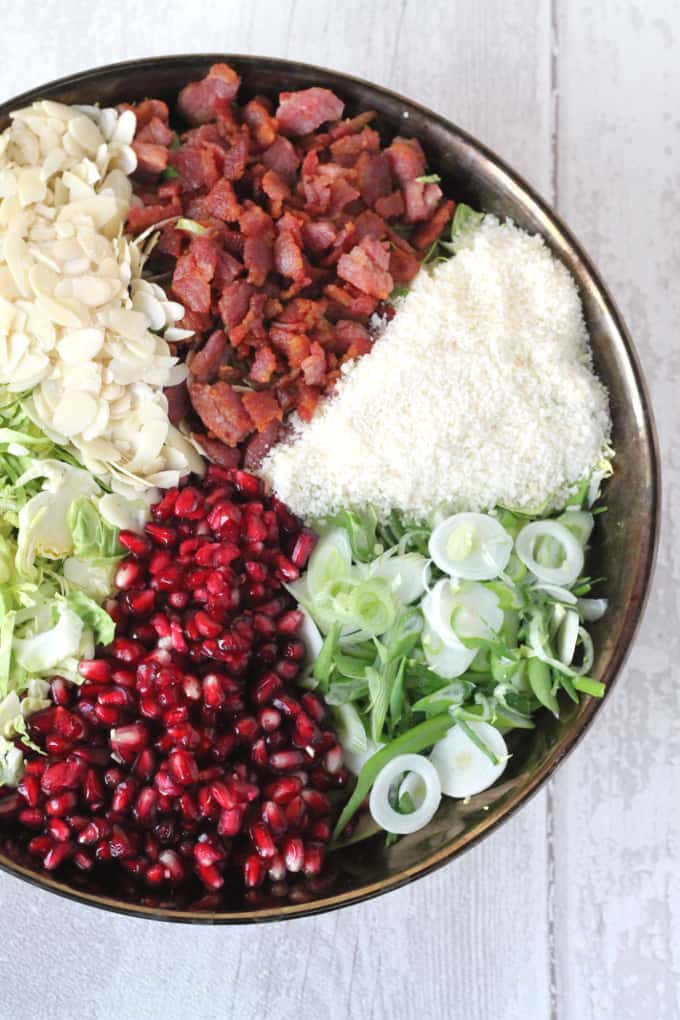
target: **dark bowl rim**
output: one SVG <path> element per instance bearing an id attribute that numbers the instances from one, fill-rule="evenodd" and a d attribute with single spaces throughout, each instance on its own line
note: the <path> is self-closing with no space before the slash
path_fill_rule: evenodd
<path id="1" fill-rule="evenodd" d="M 320 85 L 330 77 L 357 85 L 399 103 L 449 131 L 491 163 L 518 189 L 522 203 L 532 205 L 550 223 L 573 253 L 593 285 L 623 343 L 643 413 L 651 472 L 649 503 L 649 530 L 645 552 L 636 580 L 640 598 L 626 613 L 624 628 L 609 665 L 610 677 L 603 700 L 590 699 L 576 727 L 556 747 L 520 794 L 516 794 L 493 821 L 476 825 L 460 843 L 431 854 L 423 863 L 403 870 L 396 876 L 368 884 L 357 891 L 337 894 L 311 902 L 240 911 L 206 912 L 143 906 L 80 890 L 30 870 L 0 854 L 0 869 L 22 880 L 73 901 L 131 917 L 189 924 L 245 924 L 270 922 L 314 915 L 357 904 L 404 886 L 439 869 L 495 831 L 538 792 L 577 745 L 604 703 L 608 700 L 628 656 L 648 601 L 658 549 L 661 512 L 661 471 L 658 437 L 649 394 L 635 346 L 622 316 L 596 266 L 554 208 L 536 189 L 491 149 L 444 116 L 388 88 L 339 70 L 284 58 L 232 53 L 186 53 L 134 59 L 102 65 L 46 82 L 0 104 L 0 117 L 39 98 L 46 89 L 76 87 L 112 72 L 136 71 L 148 64 L 177 69 L 199 63 L 233 62 L 252 65 L 259 64 L 283 72 L 294 66 L 319 76 Z"/>

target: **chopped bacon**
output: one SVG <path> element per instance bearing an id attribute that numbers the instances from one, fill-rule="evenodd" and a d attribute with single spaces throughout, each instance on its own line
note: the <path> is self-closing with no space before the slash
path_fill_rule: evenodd
<path id="1" fill-rule="evenodd" d="M 207 457 L 215 463 L 225 468 L 229 468 L 238 466 L 241 460 L 241 452 L 237 449 L 227 446 L 218 439 L 211 438 L 206 435 L 193 434 L 193 438 L 199 445 Z"/>
<path id="2" fill-rule="evenodd" d="M 262 432 L 272 420 L 281 421 L 283 413 L 279 404 L 273 394 L 267 391 L 250 391 L 243 394 L 242 399 L 243 404 L 248 414 L 258 431 Z"/>
<path id="3" fill-rule="evenodd" d="M 300 159 L 292 143 L 286 138 L 279 136 L 261 155 L 262 164 L 267 168 L 273 170 L 284 180 L 290 184 L 295 181 L 297 172 L 300 165 Z"/>
<path id="4" fill-rule="evenodd" d="M 346 135 L 331 143 L 330 150 L 334 162 L 344 167 L 353 167 L 361 153 L 365 151 L 376 152 L 380 149 L 380 136 L 374 129 L 366 128 L 358 134 Z"/>
<path id="5" fill-rule="evenodd" d="M 381 299 L 388 298 L 393 288 L 393 280 L 388 270 L 389 260 L 389 246 L 370 237 L 364 237 L 360 244 L 356 246 L 347 254 L 342 254 L 337 267 L 338 276 L 352 284 L 359 290 L 374 297 Z"/>
<path id="6" fill-rule="evenodd" d="M 263 285 L 274 264 L 274 253 L 273 249 L 275 233 L 274 222 L 267 212 L 253 203 L 248 203 L 241 213 L 239 220 L 241 231 L 245 238 L 243 253 L 244 264 L 248 269 L 248 281 L 258 287 Z"/>
<path id="7" fill-rule="evenodd" d="M 223 154 L 222 167 L 222 172 L 225 178 L 232 181 L 238 180 L 242 178 L 248 162 L 248 158 L 249 150 L 247 133 L 242 132 L 232 140 L 230 146 Z"/>
<path id="8" fill-rule="evenodd" d="M 375 153 L 363 151 L 357 160 L 354 168 L 357 175 L 358 186 L 362 200 L 368 207 L 375 206 L 377 202 L 390 194 L 393 189 L 393 181 L 390 162 L 384 152 Z"/>
<path id="9" fill-rule="evenodd" d="M 273 170 L 266 170 L 262 177 L 262 189 L 264 193 L 270 201 L 270 211 L 273 218 L 277 219 L 282 215 L 285 201 L 290 199 L 291 195 L 290 189 L 286 182 Z"/>
<path id="10" fill-rule="evenodd" d="M 325 88 L 313 87 L 292 93 L 282 92 L 279 97 L 279 104 L 276 113 L 279 129 L 283 135 L 298 136 L 309 134 L 326 122 L 338 120 L 342 115 L 345 105 L 333 92 Z"/>
<path id="11" fill-rule="evenodd" d="M 422 224 L 414 230 L 410 238 L 411 243 L 418 249 L 427 249 L 436 241 L 445 227 L 451 220 L 455 208 L 455 204 L 451 199 L 441 204 L 428 222 Z"/>
<path id="12" fill-rule="evenodd" d="M 181 383 L 164 389 L 164 394 L 166 398 L 168 406 L 168 417 L 172 425 L 178 425 L 187 415 L 191 406 L 186 382 Z"/>
<path id="13" fill-rule="evenodd" d="M 187 360 L 187 364 L 191 375 L 197 382 L 204 383 L 213 381 L 216 377 L 227 346 L 227 337 L 223 330 L 218 329 L 211 334 L 203 347 L 198 351 L 192 351 Z"/>
<path id="14" fill-rule="evenodd" d="M 168 150 L 169 162 L 178 173 L 182 191 L 195 191 L 199 189 L 210 189 L 219 179 L 222 173 L 222 154 L 218 147 L 212 144 L 204 144 L 200 146 L 188 145 L 176 150 Z"/>
<path id="15" fill-rule="evenodd" d="M 278 123 L 271 114 L 271 105 L 267 99 L 259 95 L 243 106 L 243 119 L 249 127 L 252 138 L 259 149 L 265 149 L 273 144 L 278 134 Z"/>
<path id="16" fill-rule="evenodd" d="M 263 459 L 278 440 L 281 426 L 278 420 L 274 419 L 260 431 L 251 436 L 247 441 L 245 446 L 243 463 L 246 470 L 255 471 L 259 468 Z"/>
<path id="17" fill-rule="evenodd" d="M 316 255 L 320 254 L 325 251 L 332 245 L 336 238 L 337 234 L 336 228 L 331 220 L 320 219 L 318 220 L 309 220 L 304 223 L 302 229 L 302 236 L 306 247 L 312 253 Z"/>
<path id="18" fill-rule="evenodd" d="M 310 346 L 310 354 L 302 361 L 301 366 L 305 382 L 311 386 L 319 386 L 323 384 L 326 372 L 326 356 L 324 350 L 319 343 L 313 342 Z"/>
<path id="19" fill-rule="evenodd" d="M 137 128 L 137 133 L 136 137 L 139 139 L 140 135 L 153 119 L 157 119 L 162 123 L 167 125 L 169 120 L 169 110 L 167 105 L 164 101 L 156 99 L 147 99 L 136 105 L 133 109 L 136 116 Z"/>
<path id="20" fill-rule="evenodd" d="M 250 379 L 254 382 L 264 385 L 268 384 L 277 370 L 278 366 L 276 356 L 269 346 L 265 345 L 256 350 L 255 357 L 253 361 L 248 374 Z"/>
<path id="21" fill-rule="evenodd" d="M 240 214 L 240 206 L 232 185 L 229 180 L 222 178 L 216 182 L 204 199 L 204 208 L 207 214 L 226 222 L 237 222 Z"/>
<path id="22" fill-rule="evenodd" d="M 295 410 L 308 421 L 321 395 L 332 391 L 344 362 L 370 352 L 373 341 L 367 327 L 376 308 L 388 319 L 394 310 L 388 299 L 395 283 L 408 283 L 417 274 L 426 250 L 446 226 L 454 209 L 436 184 L 425 183 L 425 156 L 417 140 L 398 137 L 383 149 L 371 110 L 342 121 L 343 102 L 326 88 L 310 88 L 280 95 L 276 112 L 269 97 L 257 96 L 237 106 L 238 75 L 223 63 L 212 67 L 203 80 L 184 87 L 177 105 L 185 127 L 175 148 L 166 105 L 161 100 L 146 100 L 136 108 L 138 171 L 133 177 L 135 204 L 128 215 L 128 229 L 138 232 L 167 219 L 151 258 L 155 272 L 173 271 L 171 293 L 185 305 L 180 325 L 196 335 L 176 345 L 190 368 L 190 400 L 207 433 L 196 437 L 208 456 L 222 463 L 236 464 L 239 455 L 254 465 L 285 430 L 284 416 Z M 199 237 L 174 225 L 179 215 L 199 222 L 205 230 Z M 186 387 L 172 398 L 178 413 L 186 413 Z M 243 398 L 238 386 L 245 382 L 258 388 Z M 169 182 L 162 171 L 169 165 L 178 171 Z M 415 223 L 408 241 L 399 228 Z"/>
<path id="23" fill-rule="evenodd" d="M 209 385 L 194 383 L 189 385 L 190 398 L 194 407 L 204 424 L 213 435 L 228 446 L 234 447 L 244 439 L 253 429 L 253 423 L 244 407 L 240 394 L 228 383 L 220 381 Z"/>
<path id="24" fill-rule="evenodd" d="M 210 68 L 207 77 L 198 82 L 191 83 L 184 87 L 179 94 L 177 103 L 179 111 L 190 124 L 201 124 L 206 123 L 214 119 L 216 115 L 216 103 L 217 99 L 233 100 L 237 93 L 240 82 L 240 78 L 232 68 L 225 64 L 215 64 Z"/>
<path id="25" fill-rule="evenodd" d="M 245 280 L 241 279 L 235 281 L 223 289 L 218 305 L 220 315 L 228 331 L 239 324 L 244 318 L 248 310 L 251 296 L 255 293 L 255 288 Z"/>

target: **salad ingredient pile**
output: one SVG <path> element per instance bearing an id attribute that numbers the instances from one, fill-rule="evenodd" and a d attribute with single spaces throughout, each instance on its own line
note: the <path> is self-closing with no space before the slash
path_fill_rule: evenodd
<path id="1" fill-rule="evenodd" d="M 488 510 L 499 504 L 526 509 L 563 506 L 569 486 L 589 473 L 602 454 L 610 429 L 606 392 L 594 374 L 578 292 L 569 271 L 550 254 L 542 239 L 488 216 L 457 247 L 459 253 L 420 273 L 368 358 L 346 366 L 333 399 L 327 400 L 309 424 L 299 423 L 292 442 L 279 444 L 266 458 L 262 471 L 281 499 L 303 518 L 322 518 L 343 509 L 364 510 L 372 505 L 382 516 L 396 510 L 422 522 L 440 510 Z"/>
<path id="2" fill-rule="evenodd" d="M 13 114 L 11 126 L 2 134 L 0 157 L 0 382 L 10 393 L 31 393 L 24 406 L 33 419 L 60 444 L 72 448 L 88 471 L 125 491 L 172 485 L 191 470 L 201 470 L 201 461 L 191 446 L 170 423 L 163 387 L 180 383 L 187 375 L 161 334 L 170 329 L 169 338 L 180 335 L 171 327 L 184 313 L 180 304 L 156 297 L 151 285 L 140 278 L 144 259 L 139 247 L 120 235 L 133 191 L 128 176 L 138 164 L 131 144 L 137 124 L 133 113 L 93 107 L 80 109 L 44 100 Z"/>
<path id="3" fill-rule="evenodd" d="M 136 108 L 138 128 L 133 145 L 140 161 L 136 201 L 128 216 L 128 228 L 135 233 L 161 223 L 161 238 L 151 257 L 155 272 L 171 275 L 171 292 L 187 309 L 181 325 L 196 332 L 188 346 L 189 396 L 202 427 L 197 423 L 202 449 L 223 463 L 237 463 L 236 448 L 245 442 L 246 467 L 254 467 L 281 433 L 283 419 L 293 411 L 308 422 L 322 394 L 332 391 L 342 365 L 371 351 L 373 313 L 387 311 L 392 290 L 410 283 L 431 246 L 451 219 L 454 203 L 443 196 L 438 180 L 427 177 L 425 156 L 417 139 L 396 138 L 384 147 L 371 110 L 343 119 L 344 103 L 329 90 L 315 87 L 279 95 L 278 104 L 261 95 L 239 102 L 240 79 L 232 68 L 215 64 L 202 82 L 189 84 L 178 96 L 178 114 L 191 128 L 178 136 L 170 130 L 166 104 L 152 99 Z"/>

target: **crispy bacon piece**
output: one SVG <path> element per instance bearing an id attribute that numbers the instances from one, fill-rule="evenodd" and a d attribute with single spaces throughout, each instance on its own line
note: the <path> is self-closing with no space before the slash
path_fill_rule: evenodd
<path id="1" fill-rule="evenodd" d="M 188 251 L 177 260 L 172 280 L 172 293 L 190 311 L 207 314 L 211 311 L 211 292 L 210 283 L 213 277 L 217 260 L 217 253 L 214 243 L 204 238 L 196 238 Z M 204 244 L 198 243 L 208 241 Z"/>
<path id="2" fill-rule="evenodd" d="M 256 350 L 255 357 L 249 371 L 249 378 L 254 382 L 264 385 L 268 384 L 273 376 L 276 372 L 278 366 L 276 356 L 269 345 L 265 345 Z"/>
<path id="3" fill-rule="evenodd" d="M 291 184 L 295 181 L 297 172 L 300 165 L 300 159 L 292 143 L 286 138 L 279 136 L 261 155 L 262 164 L 267 168 L 275 171 L 282 179 Z"/>
<path id="4" fill-rule="evenodd" d="M 301 136 L 311 133 L 324 123 L 337 120 L 342 116 L 344 104 L 333 92 L 325 88 L 314 87 L 292 93 L 284 92 L 280 94 L 276 117 L 281 134 L 292 136 Z"/>
<path id="5" fill-rule="evenodd" d="M 216 103 L 218 99 L 233 100 L 237 93 L 240 82 L 240 78 L 232 68 L 225 64 L 215 64 L 210 68 L 207 77 L 198 82 L 190 83 L 181 90 L 178 97 L 178 108 L 183 117 L 191 124 L 204 124 L 214 119 L 216 115 Z"/>
<path id="6" fill-rule="evenodd" d="M 192 403 L 204 424 L 214 436 L 228 446 L 234 447 L 244 439 L 253 429 L 253 423 L 244 407 L 240 394 L 228 383 L 220 381 L 209 385 L 195 383 L 189 384 L 189 392 Z"/>
<path id="7" fill-rule="evenodd" d="M 237 449 L 227 446 L 219 440 L 205 435 L 193 434 L 193 438 L 200 446 L 206 456 L 215 463 L 225 468 L 229 468 L 238 466 L 241 460 L 241 452 Z"/>
<path id="8" fill-rule="evenodd" d="M 410 236 L 410 240 L 415 247 L 422 250 L 429 248 L 439 236 L 452 217 L 455 209 L 455 204 L 451 199 L 442 203 L 434 213 L 429 221 L 418 226 Z"/>
<path id="9" fill-rule="evenodd" d="M 250 418 L 259 432 L 263 431 L 272 420 L 281 421 L 283 413 L 278 402 L 272 393 L 267 391 L 250 391 L 242 394 L 242 402 Z"/>
<path id="10" fill-rule="evenodd" d="M 163 121 L 160 117 L 153 115 L 141 128 L 139 125 L 139 107 L 136 112 L 138 120 L 138 127 L 135 138 L 135 142 L 140 143 L 151 143 L 161 145 L 166 147 L 170 145 L 173 138 L 173 134 L 167 123 L 167 119 Z M 166 109 L 166 119 L 167 117 L 167 107 Z"/>
<path id="11" fill-rule="evenodd" d="M 311 386 L 320 386 L 324 383 L 327 368 L 325 351 L 318 342 L 313 342 L 310 346 L 310 354 L 302 361 L 301 366 L 305 382 Z"/>
<path id="12" fill-rule="evenodd" d="M 244 452 L 244 467 L 248 470 L 253 471 L 258 469 L 263 459 L 278 439 L 281 427 L 278 420 L 272 420 L 261 431 L 256 433 L 247 440 Z"/>
<path id="13" fill-rule="evenodd" d="M 276 120 L 271 114 L 271 105 L 267 99 L 261 96 L 257 96 L 243 106 L 243 119 L 250 129 L 251 137 L 259 149 L 265 149 L 273 144 L 278 134 L 278 124 Z"/>
<path id="14" fill-rule="evenodd" d="M 187 415 L 191 406 L 186 381 L 177 385 L 165 388 L 164 392 L 168 405 L 168 416 L 171 424 L 178 425 Z"/>
<path id="15" fill-rule="evenodd" d="M 215 145 L 209 144 L 201 145 L 186 145 L 176 150 L 169 150 L 168 155 L 170 165 L 178 172 L 182 192 L 193 192 L 199 189 L 211 189 L 217 182 L 222 174 L 222 151 Z"/>
<path id="16" fill-rule="evenodd" d="M 242 233 L 245 238 L 243 254 L 244 263 L 248 270 L 248 282 L 258 287 L 263 285 L 269 273 L 274 267 L 274 249 L 275 229 L 273 220 L 265 210 L 250 201 L 240 214 L 239 223 Z"/>
<path id="17" fill-rule="evenodd" d="M 359 290 L 379 299 L 387 299 L 393 288 L 393 280 L 388 270 L 390 253 L 388 245 L 367 236 L 347 254 L 342 255 L 337 266 L 338 276 L 352 284 Z"/>
<path id="18" fill-rule="evenodd" d="M 429 219 L 437 206 L 442 195 L 441 189 L 434 183 L 426 184 L 416 179 L 425 175 L 425 157 L 418 140 L 397 137 L 386 150 L 394 174 L 401 186 L 405 207 L 405 221 L 411 223 Z"/>
<path id="19" fill-rule="evenodd" d="M 218 329 L 211 334 L 203 347 L 198 351 L 192 351 L 187 359 L 187 363 L 191 377 L 199 383 L 211 382 L 217 377 L 218 371 L 227 347 L 227 337 L 223 330 Z"/>
<path id="20" fill-rule="evenodd" d="M 139 140 L 140 135 L 153 119 L 157 119 L 167 125 L 169 121 L 169 110 L 167 105 L 164 101 L 156 99 L 146 99 L 133 108 L 136 116 L 137 126 L 137 134 L 136 136 Z"/>
<path id="21" fill-rule="evenodd" d="M 225 177 L 215 183 L 205 198 L 203 204 L 206 213 L 226 222 L 238 222 L 240 214 L 240 206 L 232 185 Z"/>

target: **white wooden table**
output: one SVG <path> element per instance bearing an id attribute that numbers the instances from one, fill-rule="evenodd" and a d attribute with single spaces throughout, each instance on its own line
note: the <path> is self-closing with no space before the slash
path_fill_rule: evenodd
<path id="1" fill-rule="evenodd" d="M 397 893 L 339 913 L 284 924 L 241 929 L 208 929 L 161 925 L 109 915 L 50 896 L 4 875 L 0 876 L 0 1015 L 3 1020 L 124 1020 L 369 1018 L 471 1020 L 674 1020 L 680 1016 L 680 632 L 676 585 L 680 580 L 680 536 L 675 519 L 680 495 L 680 424 L 677 413 L 680 360 L 680 9 L 674 0 L 572 0 L 343 0 L 162 0 L 44 0 L 40 5 L 19 0 L 3 6 L 0 95 L 4 98 L 62 74 L 119 59 L 198 50 L 280 55 L 336 67 L 393 87 L 447 115 L 499 152 L 554 202 L 604 272 L 638 345 L 653 395 L 665 464 L 666 519 L 653 599 L 633 655 L 607 709 L 553 783 L 481 846 L 449 867 Z"/>

